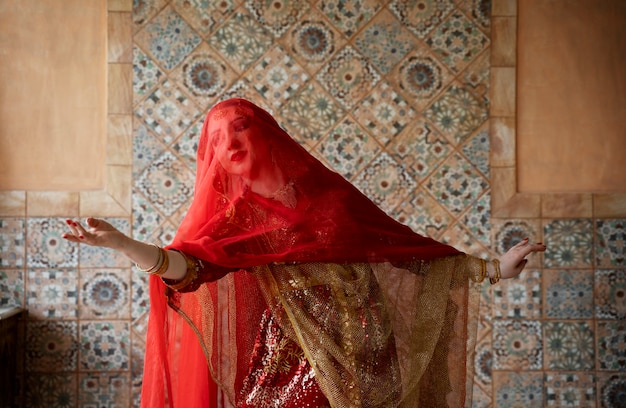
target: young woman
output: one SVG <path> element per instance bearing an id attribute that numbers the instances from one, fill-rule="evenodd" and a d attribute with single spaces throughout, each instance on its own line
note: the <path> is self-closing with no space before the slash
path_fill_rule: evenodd
<path id="1" fill-rule="evenodd" d="M 516 277 L 523 270 L 528 254 L 545 250 L 545 246 L 524 240 L 499 259 L 487 262 L 418 234 L 389 217 L 345 179 L 324 166 L 292 139 L 266 111 L 243 99 L 228 99 L 212 108 L 205 119 L 197 154 L 197 170 L 194 199 L 172 243 L 164 249 L 131 239 L 102 220 L 89 218 L 86 227 L 70 219 L 66 240 L 120 250 L 151 276 L 151 307 L 145 361 L 142 406 L 205 407 L 209 406 L 264 407 L 345 407 L 464 406 L 471 390 L 472 352 L 478 300 L 477 281 Z"/>

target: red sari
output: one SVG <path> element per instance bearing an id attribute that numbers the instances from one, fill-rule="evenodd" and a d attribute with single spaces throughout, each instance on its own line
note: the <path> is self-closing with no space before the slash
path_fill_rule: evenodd
<path id="1" fill-rule="evenodd" d="M 215 106 L 207 115 L 199 143 L 195 198 L 170 247 L 199 260 L 201 271 L 191 284 L 177 291 L 170 290 L 159 278 L 151 277 L 151 308 L 146 351 L 142 406 L 211 407 L 329 406 L 338 407 L 462 406 L 471 395 L 471 356 L 478 292 L 469 282 L 479 275 L 484 262 L 417 233 L 393 220 L 341 176 L 325 167 L 289 136 L 268 113 L 245 99 L 230 99 Z M 263 191 L 263 185 L 279 186 L 274 192 Z"/>

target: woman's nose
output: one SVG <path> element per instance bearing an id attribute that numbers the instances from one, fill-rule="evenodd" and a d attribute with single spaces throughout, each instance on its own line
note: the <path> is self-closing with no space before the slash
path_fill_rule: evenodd
<path id="1" fill-rule="evenodd" d="M 241 145 L 241 141 L 237 135 L 233 132 L 232 132 L 228 134 L 227 139 L 227 148 L 230 149 L 236 149 L 240 147 Z"/>

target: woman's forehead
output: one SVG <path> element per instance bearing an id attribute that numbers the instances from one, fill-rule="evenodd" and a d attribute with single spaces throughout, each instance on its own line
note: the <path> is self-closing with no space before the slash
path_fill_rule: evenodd
<path id="1" fill-rule="evenodd" d="M 218 107 L 210 114 L 209 119 L 213 122 L 221 122 L 225 119 L 231 120 L 235 119 L 239 117 L 243 117 L 250 118 L 254 116 L 254 112 L 250 108 L 242 106 L 234 105 L 228 106 Z"/>

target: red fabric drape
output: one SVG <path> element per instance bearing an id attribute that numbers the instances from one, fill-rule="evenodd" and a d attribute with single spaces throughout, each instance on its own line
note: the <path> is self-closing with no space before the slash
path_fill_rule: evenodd
<path id="1" fill-rule="evenodd" d="M 235 269 L 242 269 L 273 263 L 288 263 L 327 262 L 340 263 L 430 260 L 460 254 L 456 249 L 415 233 L 409 228 L 392 219 L 340 175 L 328 169 L 288 135 L 266 111 L 243 99 L 230 99 L 213 107 L 205 119 L 198 148 L 194 199 L 170 247 L 214 264 Z M 207 375 L 207 364 L 193 332 L 180 316 L 166 306 L 165 287 L 159 279 L 152 277 L 150 284 L 151 309 L 146 350 L 142 406 L 151 408 L 166 406 L 182 407 L 217 406 L 215 386 Z M 256 165 L 265 166 L 258 171 L 277 170 L 284 188 L 282 196 L 259 194 L 265 180 L 259 181 L 242 174 L 229 173 L 219 155 L 230 148 L 228 156 L 238 163 L 254 155 Z M 245 136 L 245 140 L 225 141 Z M 243 305 L 246 299 L 233 299 Z"/>

